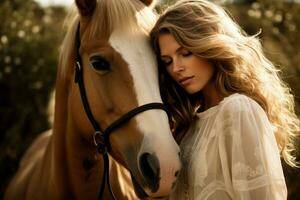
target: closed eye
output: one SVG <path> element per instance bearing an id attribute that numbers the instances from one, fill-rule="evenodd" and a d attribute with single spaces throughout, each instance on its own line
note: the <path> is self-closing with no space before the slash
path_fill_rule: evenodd
<path id="1" fill-rule="evenodd" d="M 168 66 L 172 63 L 172 59 L 166 58 L 161 58 L 161 62 L 163 65 L 163 66 L 167 67 Z"/>
<path id="2" fill-rule="evenodd" d="M 95 70 L 99 73 L 101 74 L 105 74 L 111 70 L 111 66 L 108 60 L 103 57 L 99 55 L 95 55 L 97 56 L 92 56 L 90 59 L 91 66 L 92 66 L 94 70 Z"/>
<path id="3" fill-rule="evenodd" d="M 193 54 L 193 53 L 187 50 L 184 50 L 181 52 L 182 56 L 187 57 Z"/>

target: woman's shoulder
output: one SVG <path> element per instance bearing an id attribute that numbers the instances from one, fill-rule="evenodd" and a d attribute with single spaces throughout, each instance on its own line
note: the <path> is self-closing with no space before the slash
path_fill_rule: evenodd
<path id="1" fill-rule="evenodd" d="M 237 93 L 236 93 L 224 98 L 220 103 L 220 110 L 229 111 L 242 111 L 250 109 L 262 109 L 260 105 L 254 100 L 250 97 L 247 96 L 243 94 Z"/>
<path id="2" fill-rule="evenodd" d="M 225 98 L 220 104 L 220 108 L 218 114 L 216 118 L 216 127 L 220 128 L 223 132 L 226 128 L 230 128 L 230 135 L 233 127 L 234 130 L 239 130 L 242 126 L 244 130 L 255 130 L 255 127 L 266 128 L 266 126 L 269 130 L 269 121 L 266 113 L 260 105 L 253 99 L 243 94 L 234 94 Z M 256 131 L 261 131 L 260 129 Z"/>
<path id="3" fill-rule="evenodd" d="M 236 93 L 234 93 L 230 95 L 226 97 L 225 97 L 221 103 L 225 105 L 227 104 L 228 105 L 233 104 L 231 103 L 242 102 L 254 101 L 253 99 L 244 94 Z"/>
<path id="4" fill-rule="evenodd" d="M 203 112 L 199 113 L 197 113 L 197 115 L 200 119 L 211 118 L 213 117 L 214 119 L 219 118 L 227 118 L 236 115 L 237 113 L 241 113 L 245 111 L 252 111 L 250 110 L 257 112 L 264 112 L 261 106 L 254 100 L 252 98 L 240 93 L 234 93 L 224 98 L 218 105 L 211 108 Z"/>

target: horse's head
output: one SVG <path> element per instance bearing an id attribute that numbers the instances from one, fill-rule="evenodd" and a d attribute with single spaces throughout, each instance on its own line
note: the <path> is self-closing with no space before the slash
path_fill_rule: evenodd
<path id="1" fill-rule="evenodd" d="M 77 50 L 75 45 L 69 45 L 76 41 L 75 36 L 76 29 L 80 23 L 79 38 L 80 46 L 78 50 L 82 65 L 84 85 L 88 102 L 92 115 L 101 128 L 105 129 L 122 116 L 137 107 L 154 102 L 162 102 L 159 91 L 157 69 L 154 55 L 152 51 L 148 37 L 148 33 L 155 20 L 155 16 L 147 6 L 152 1 L 124 0 L 76 0 L 76 4 L 80 14 L 69 31 L 69 38 L 62 48 L 63 53 L 61 59 L 64 67 L 59 73 L 68 80 L 74 80 L 74 64 Z M 131 172 L 137 192 L 140 197 L 144 191 L 151 197 L 164 196 L 169 194 L 180 168 L 179 149 L 172 136 L 169 126 L 166 111 L 159 109 L 150 109 L 135 115 L 112 131 L 109 137 L 109 145 L 108 152 Z M 83 138 L 92 144 L 94 129 L 86 115 L 82 103 L 78 86 L 73 82 L 68 88 L 68 102 L 73 122 Z M 73 47 L 73 51 L 68 53 L 69 46 Z"/>

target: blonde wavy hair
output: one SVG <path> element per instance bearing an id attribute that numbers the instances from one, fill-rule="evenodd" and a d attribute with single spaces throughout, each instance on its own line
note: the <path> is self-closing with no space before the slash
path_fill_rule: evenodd
<path id="1" fill-rule="evenodd" d="M 248 96 L 253 99 L 263 108 L 274 128 L 275 135 L 279 149 L 284 160 L 291 166 L 297 166 L 296 157 L 295 139 L 299 134 L 300 121 L 295 113 L 294 104 L 294 98 L 289 87 L 283 82 L 279 76 L 279 71 L 275 67 L 264 55 L 261 44 L 256 35 L 252 36 L 248 36 L 220 6 L 205 0 L 184 0 L 176 3 L 163 12 L 150 34 L 155 52 L 160 56 L 160 51 L 158 43 L 158 39 L 161 34 L 170 33 L 180 45 L 196 55 L 207 60 L 212 63 L 216 70 L 213 80 L 219 93 L 224 97 L 234 93 L 240 93 Z M 201 103 L 202 98 L 201 94 L 189 95 L 181 88 L 172 79 L 161 65 L 158 55 L 159 70 L 160 72 L 160 87 L 163 100 L 170 111 L 171 117 L 171 125 L 176 139 L 179 141 L 192 123 L 194 119 L 194 114 L 195 110 Z"/>

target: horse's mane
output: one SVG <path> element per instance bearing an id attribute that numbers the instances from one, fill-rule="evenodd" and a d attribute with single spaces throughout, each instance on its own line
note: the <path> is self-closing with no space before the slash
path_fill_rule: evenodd
<path id="1" fill-rule="evenodd" d="M 97 6 L 94 11 L 91 21 L 91 29 L 89 37 L 93 38 L 99 34 L 99 30 L 103 30 L 108 31 L 104 34 L 110 35 L 113 30 L 124 31 L 132 31 L 141 30 L 147 34 L 149 33 L 154 24 L 156 20 L 156 16 L 153 11 L 138 0 L 97 0 Z M 75 36 L 76 31 L 79 21 L 79 15 L 74 5 L 70 10 L 67 18 L 66 19 L 67 28 L 67 32 L 63 42 L 60 50 L 59 67 L 59 76 L 65 76 L 68 68 L 74 65 L 72 61 L 74 60 L 74 54 L 75 46 L 74 48 Z"/>

